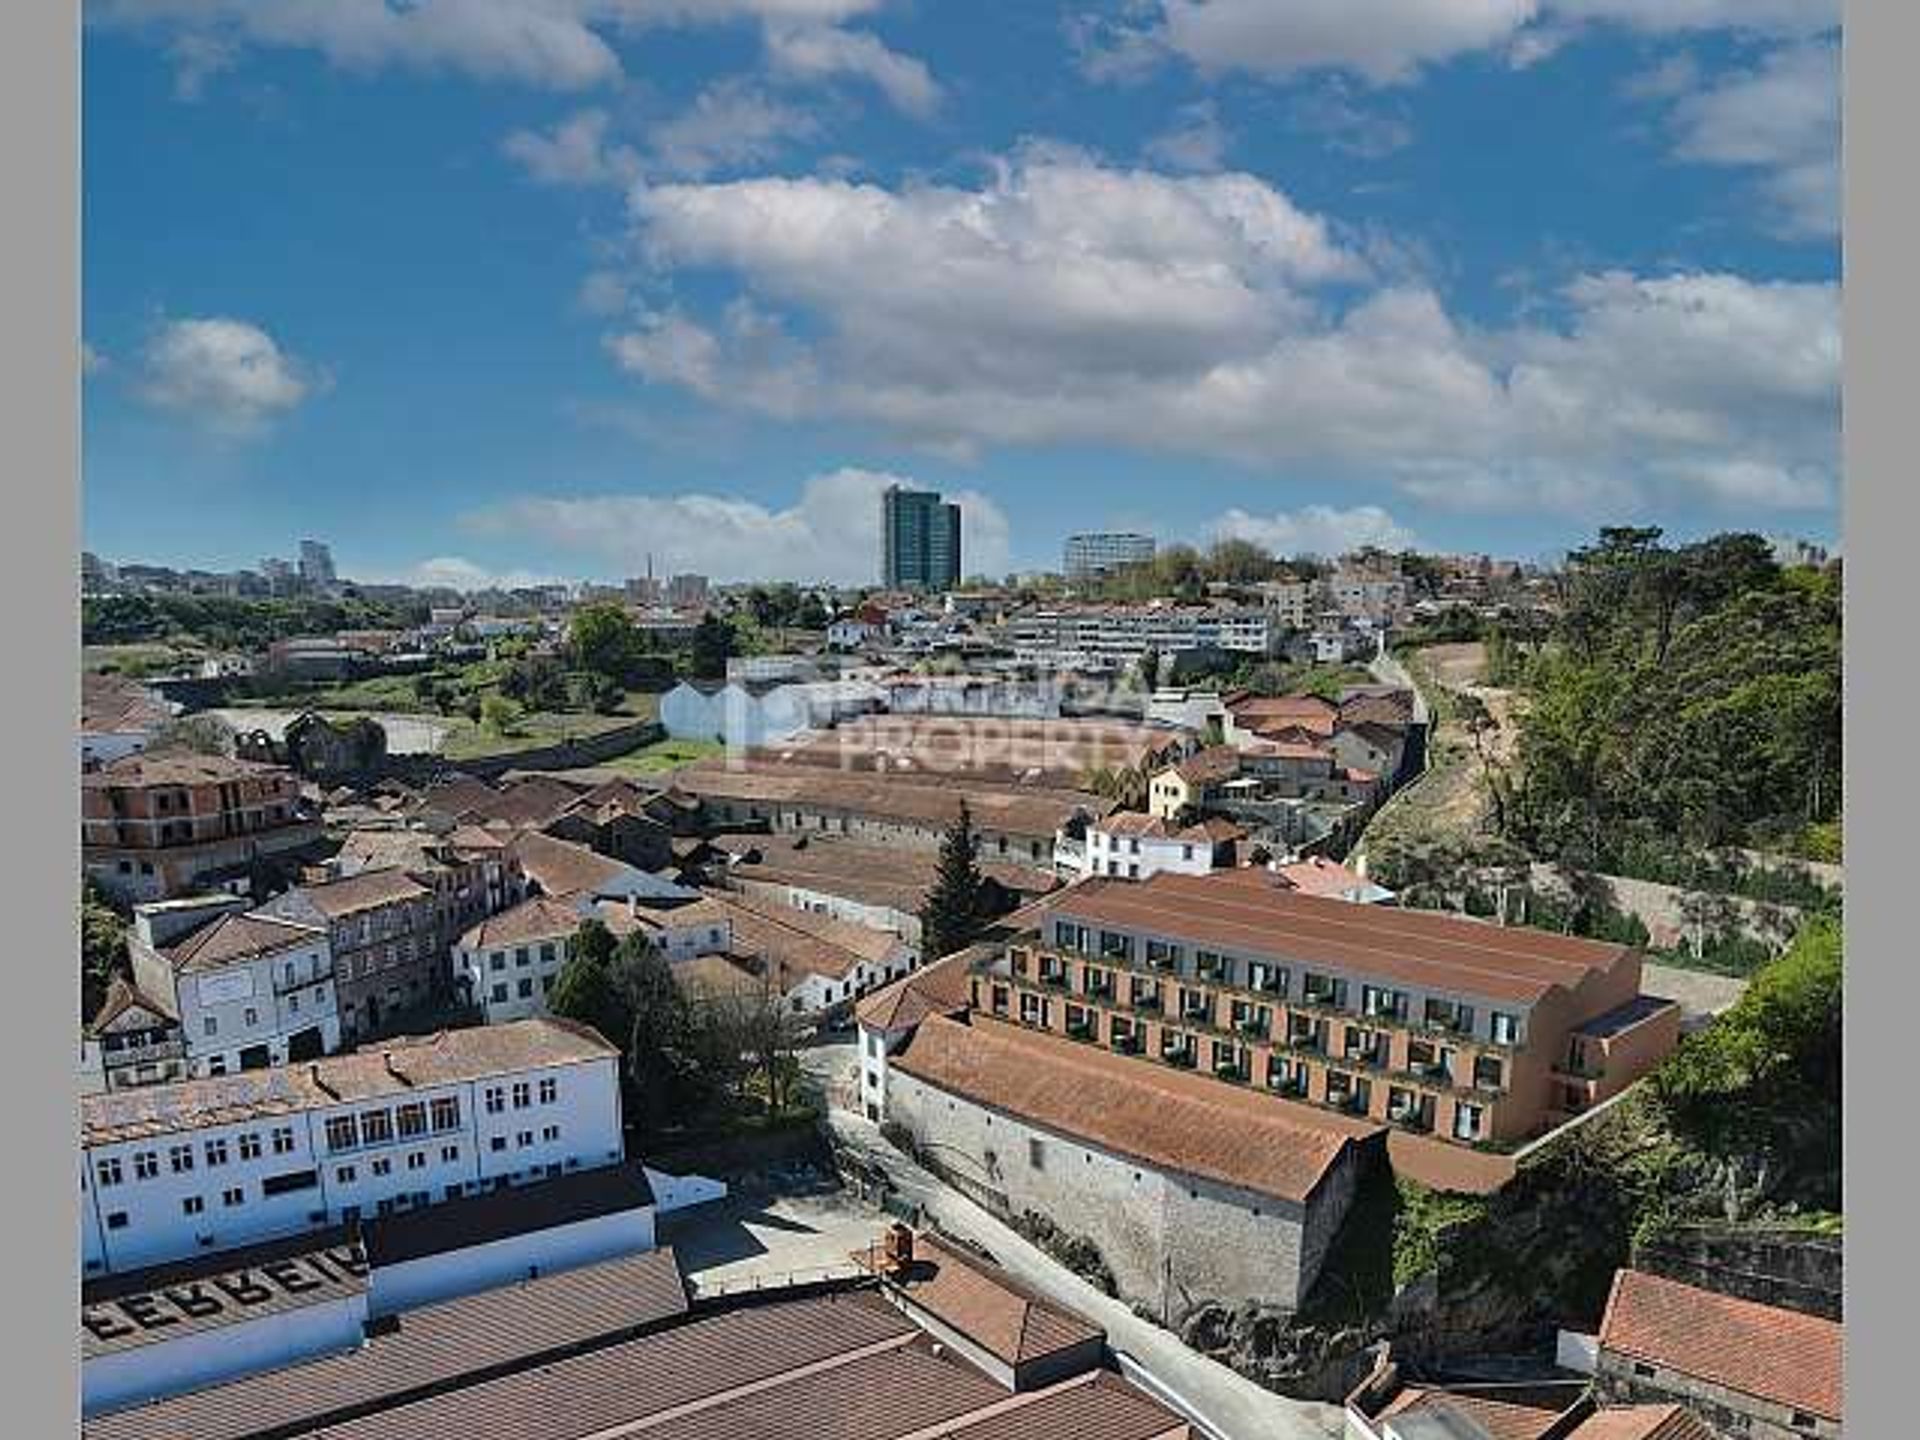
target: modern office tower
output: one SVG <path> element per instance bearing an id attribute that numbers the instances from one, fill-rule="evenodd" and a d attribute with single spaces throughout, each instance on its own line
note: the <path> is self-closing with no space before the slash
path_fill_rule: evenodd
<path id="1" fill-rule="evenodd" d="M 299 553 L 299 571 L 301 579 L 311 586 L 326 586 L 335 583 L 336 575 L 329 545 L 316 540 L 307 539 L 300 542 Z"/>
<path id="2" fill-rule="evenodd" d="M 892 485 L 883 494 L 882 537 L 882 584 L 891 589 L 945 590 L 959 583 L 962 565 L 960 512 L 957 503 L 943 502 L 938 492 L 910 490 Z"/>

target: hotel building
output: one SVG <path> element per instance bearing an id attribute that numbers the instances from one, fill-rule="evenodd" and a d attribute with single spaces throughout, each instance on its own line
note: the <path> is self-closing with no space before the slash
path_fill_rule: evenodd
<path id="1" fill-rule="evenodd" d="M 1463 1144 L 1511 1147 L 1617 1094 L 1669 1052 L 1679 1037 L 1679 1006 L 1640 993 L 1641 956 L 1631 948 L 1430 914 L 1301 895 L 1258 868 L 1195 876 L 1165 873 L 1137 882 L 1093 878 L 1036 902 L 1019 916 L 1025 926 L 995 958 L 975 963 L 971 990 L 980 1011 L 1153 1063 L 1206 1072 L 1231 1082 Z"/>

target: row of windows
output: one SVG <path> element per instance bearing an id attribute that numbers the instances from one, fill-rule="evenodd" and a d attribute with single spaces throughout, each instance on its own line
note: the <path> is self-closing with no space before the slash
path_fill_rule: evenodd
<path id="1" fill-rule="evenodd" d="M 248 1029 L 256 1027 L 261 1023 L 257 1007 L 245 1007 L 242 1016 L 242 1027 Z M 217 1016 L 207 1014 L 203 1019 L 203 1036 L 215 1037 L 219 1032 Z M 289 993 L 286 997 L 288 1015 L 299 1015 L 301 1008 L 301 995 Z M 309 999 L 311 1004 L 324 1007 L 327 993 L 324 986 L 314 986 Z"/>
<path id="2" fill-rule="evenodd" d="M 501 981 L 493 984 L 490 993 L 491 1004 L 506 1003 L 510 997 L 508 982 Z M 521 977 L 514 988 L 518 998 L 523 999 L 533 998 L 534 990 L 534 977 Z M 544 996 L 551 993 L 555 980 L 555 975 L 549 974 L 539 978 L 540 993 Z"/>
<path id="3" fill-rule="evenodd" d="M 557 949 L 555 943 L 544 943 L 539 946 L 539 958 L 542 965 L 552 965 L 558 962 Z M 531 954 L 528 947 L 518 947 L 513 952 L 513 963 L 516 968 L 524 968 L 531 964 Z M 506 952 L 497 950 L 490 952 L 489 959 L 490 969 L 496 972 L 503 971 L 506 967 Z"/>
<path id="4" fill-rule="evenodd" d="M 267 1177 L 261 1181 L 260 1192 L 263 1200 L 314 1188 L 318 1185 L 318 1173 L 312 1170 L 300 1170 Z M 222 1189 L 220 1196 L 221 1207 L 227 1209 L 239 1208 L 246 1203 L 246 1187 L 242 1185 Z M 181 1197 L 181 1214 L 190 1217 L 206 1214 L 207 1202 L 205 1195 L 194 1194 Z M 111 1231 L 126 1229 L 130 1222 L 129 1213 L 123 1209 L 106 1212 L 104 1226 Z M 211 1242 L 203 1238 L 202 1244 Z"/>
<path id="5" fill-rule="evenodd" d="M 372 1178 L 384 1178 L 391 1175 L 393 1168 L 393 1156 L 374 1157 L 368 1164 L 369 1173 Z M 337 1183 L 347 1185 L 356 1183 L 358 1178 L 357 1164 L 344 1164 L 336 1167 L 335 1178 Z M 405 1168 L 410 1171 L 424 1170 L 428 1163 L 427 1151 L 417 1150 L 405 1155 Z M 459 1163 L 462 1149 L 457 1145 L 441 1146 L 440 1159 L 442 1163 Z"/>
<path id="6" fill-rule="evenodd" d="M 408 1102 L 391 1109 L 384 1107 L 331 1116 L 325 1120 L 324 1131 L 329 1153 L 338 1153 L 366 1146 L 387 1144 L 396 1138 L 404 1139 L 456 1129 L 461 1125 L 461 1110 L 458 1096 L 442 1096 L 427 1102 Z"/>
<path id="7" fill-rule="evenodd" d="M 485 1109 L 487 1114 L 501 1114 L 507 1107 L 509 1092 L 508 1087 L 490 1086 L 484 1092 Z M 526 1081 L 518 1081 L 511 1084 L 511 1102 L 513 1110 L 524 1109 L 533 1103 L 534 1086 Z M 538 1103 L 545 1105 L 558 1102 L 558 1079 L 544 1076 L 538 1082 Z"/>
<path id="8" fill-rule="evenodd" d="M 231 1150 L 228 1138 L 208 1139 L 197 1150 L 192 1142 L 175 1143 L 167 1147 L 165 1159 L 170 1173 L 178 1174 L 194 1172 L 197 1156 L 209 1170 L 227 1165 L 235 1148 L 240 1161 L 259 1160 L 264 1152 L 260 1132 L 246 1132 L 236 1138 Z M 141 1150 L 132 1154 L 132 1171 L 134 1180 L 155 1180 L 161 1174 L 161 1153 L 157 1150 Z M 109 1187 L 124 1183 L 126 1177 L 122 1156 L 101 1157 L 96 1163 L 95 1171 L 100 1186 Z M 292 1127 L 280 1126 L 267 1133 L 273 1155 L 290 1154 L 295 1148 L 295 1133 Z"/>

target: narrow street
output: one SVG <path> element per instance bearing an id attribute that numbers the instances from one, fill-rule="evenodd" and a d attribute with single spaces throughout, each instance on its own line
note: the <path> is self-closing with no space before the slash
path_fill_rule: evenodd
<path id="1" fill-rule="evenodd" d="M 1134 1315 L 1130 1309 L 1064 1268 L 979 1206 L 949 1188 L 883 1140 L 876 1125 L 855 1114 L 833 1108 L 828 1120 L 837 1139 L 890 1179 L 898 1196 L 921 1207 L 943 1230 L 979 1245 L 1015 1278 L 1104 1326 L 1111 1349 L 1132 1357 L 1181 1396 L 1222 1440 L 1326 1440 L 1343 1434 L 1343 1412 L 1336 1406 L 1291 1401 L 1276 1395 L 1182 1344 L 1174 1335 Z"/>

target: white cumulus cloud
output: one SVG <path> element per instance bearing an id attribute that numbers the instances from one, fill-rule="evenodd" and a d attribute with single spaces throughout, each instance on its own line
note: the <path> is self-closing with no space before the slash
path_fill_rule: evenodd
<path id="1" fill-rule="evenodd" d="M 1653 36 L 1718 31 L 1771 36 L 1816 35 L 1839 25 L 1839 0 L 1365 0 L 1145 0 L 1124 8 L 1121 16 L 1078 16 L 1070 28 L 1089 78 L 1128 80 L 1167 57 L 1179 57 L 1206 73 L 1240 71 L 1278 80 L 1323 71 L 1348 73 L 1376 86 L 1405 83 L 1427 68 L 1476 53 L 1507 53 L 1516 65 L 1537 62 L 1586 27 L 1611 26 Z"/>
<path id="2" fill-rule="evenodd" d="M 284 349 L 262 327 L 226 316 L 177 319 L 162 326 L 144 350 L 140 392 L 150 404 L 193 417 L 214 430 L 237 434 L 252 433 L 273 418 L 293 410 L 326 380 Z"/>
<path id="3" fill-rule="evenodd" d="M 1421 543 L 1413 531 L 1397 522 L 1387 510 L 1375 505 L 1361 505 L 1346 509 L 1317 503 L 1293 511 L 1264 515 L 1251 514 L 1235 506 L 1213 521 L 1206 531 L 1210 539 L 1243 539 L 1258 544 L 1277 556 L 1336 556 L 1369 545 L 1392 551 L 1418 548 Z"/>
<path id="4" fill-rule="evenodd" d="M 876 581 L 880 562 L 880 496 L 889 484 L 915 484 L 905 476 L 856 468 L 845 468 L 808 478 L 794 504 L 780 510 L 742 498 L 696 493 L 565 498 L 529 497 L 492 506 L 466 517 L 465 523 L 478 533 L 528 539 L 586 556 L 620 574 L 639 574 L 652 555 L 656 569 L 691 570 L 723 581 L 782 576 L 810 582 L 854 584 Z M 963 563 L 967 573 L 1003 574 L 1008 567 L 1009 529 L 1005 515 L 990 498 L 971 489 L 945 495 L 962 507 Z"/>
<path id="5" fill-rule="evenodd" d="M 617 364 L 645 382 L 687 390 L 718 405 L 783 418 L 864 422 L 902 442 L 957 455 L 997 445 L 1089 444 L 1219 457 L 1263 467 L 1292 462 L 1462 507 L 1516 505 L 1580 511 L 1594 500 L 1661 494 L 1792 508 L 1838 469 L 1839 297 L 1837 284 L 1758 282 L 1732 274 L 1585 274 L 1564 288 L 1541 317 L 1498 330 L 1462 326 L 1424 282 L 1372 276 L 1325 219 L 1301 211 L 1265 181 L 1239 174 L 1179 177 L 1107 168 L 1073 155 L 1036 151 L 1007 161 L 979 189 L 863 185 L 812 178 L 639 188 L 632 199 L 637 246 L 649 259 L 635 286 L 664 296 L 606 342 Z M 710 311 L 671 298 L 671 280 L 681 268 L 731 276 L 735 293 Z M 1730 486 L 1736 462 L 1798 478 L 1791 484 Z"/>
<path id="6" fill-rule="evenodd" d="M 1839 234 L 1841 215 L 1841 59 L 1837 42 L 1813 42 L 1776 48 L 1753 68 L 1720 77 L 1680 98 L 1673 111 L 1677 158 L 1704 164 L 1747 168 L 1760 172 L 1762 190 L 1778 227 L 1788 236 L 1828 238 Z"/>
<path id="7" fill-rule="evenodd" d="M 939 105 L 943 93 L 926 65 L 918 59 L 892 50 L 873 34 L 826 25 L 789 26 L 768 25 L 765 41 L 768 62 L 777 73 L 800 79 L 823 80 L 846 76 L 862 79 L 876 86 L 898 110 L 917 117 L 929 116 Z"/>
<path id="8" fill-rule="evenodd" d="M 624 72 L 609 37 L 654 27 L 693 27 L 752 21 L 784 27 L 832 26 L 875 10 L 883 0 L 87 0 L 85 19 L 89 25 L 150 36 L 165 44 L 178 65 L 181 94 L 191 95 L 211 72 L 232 66 L 244 49 L 296 49 L 316 52 L 343 70 L 373 71 L 391 67 L 454 72 L 485 80 L 504 80 L 561 90 L 577 90 L 618 80 Z"/>

